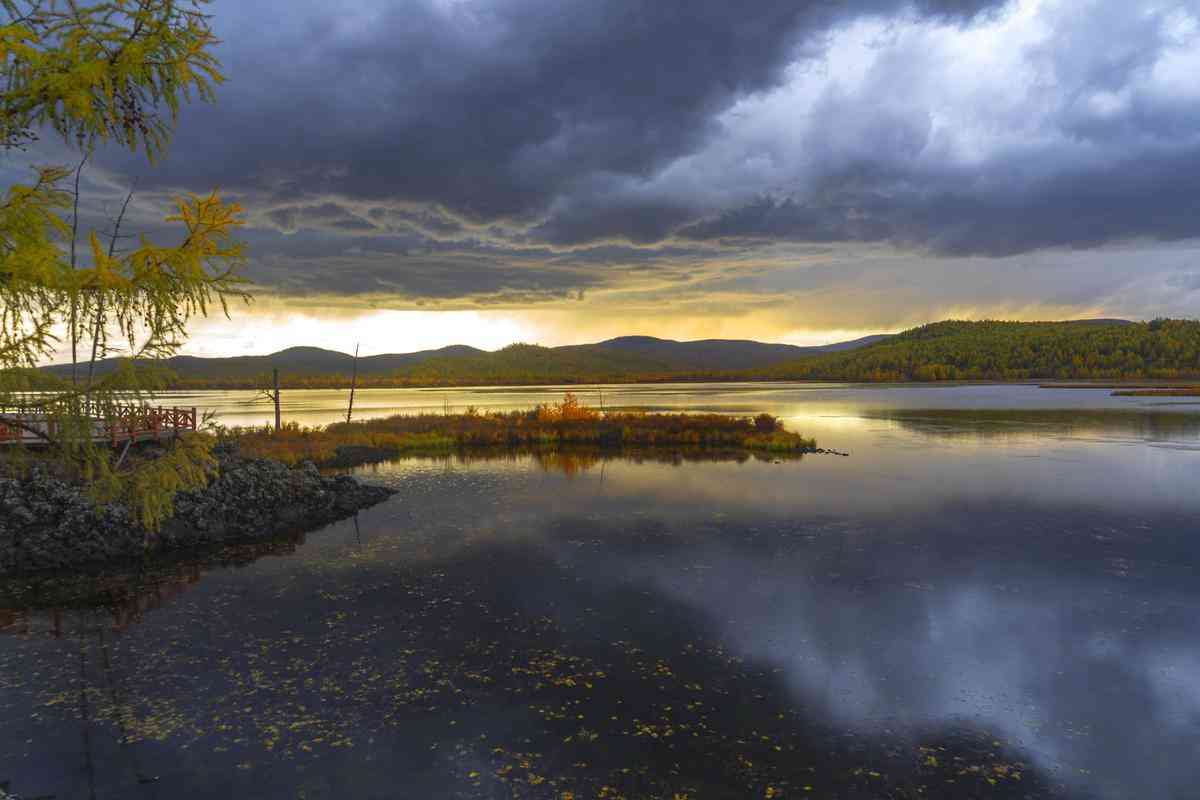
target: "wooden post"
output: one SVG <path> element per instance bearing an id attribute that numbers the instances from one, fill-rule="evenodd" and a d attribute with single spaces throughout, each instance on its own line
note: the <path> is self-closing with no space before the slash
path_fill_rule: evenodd
<path id="1" fill-rule="evenodd" d="M 357 362 L 360 344 L 356 343 L 356 347 L 353 364 L 352 373 L 352 381 L 350 390 L 349 401 L 346 419 L 347 424 L 351 422 L 354 400 L 356 386 L 357 368 Z"/>
<path id="2" fill-rule="evenodd" d="M 280 430 L 281 424 L 280 403 L 279 380 L 279 373 L 278 368 L 273 368 L 273 389 L 272 398 L 274 403 L 275 430 L 277 434 Z"/>

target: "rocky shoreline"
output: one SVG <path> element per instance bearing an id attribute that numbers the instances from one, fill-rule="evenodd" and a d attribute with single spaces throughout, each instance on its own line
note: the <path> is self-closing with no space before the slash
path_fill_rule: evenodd
<path id="1" fill-rule="evenodd" d="M 95 507 L 77 487 L 38 469 L 21 479 L 0 477 L 0 575 L 75 568 L 102 563 L 140 558 L 149 553 L 181 551 L 228 543 L 267 539 L 283 533 L 311 529 L 347 517 L 392 495 L 391 489 L 361 483 L 349 475 L 323 476 L 311 462 L 292 468 L 274 461 L 241 457 L 232 449 L 218 451 L 218 473 L 204 490 L 180 493 L 175 500 L 176 513 L 158 533 L 149 533 L 134 522 L 126 509 L 118 505 Z"/>

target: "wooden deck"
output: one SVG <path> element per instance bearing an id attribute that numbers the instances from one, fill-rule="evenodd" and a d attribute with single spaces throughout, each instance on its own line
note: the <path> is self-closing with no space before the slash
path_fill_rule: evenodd
<path id="1" fill-rule="evenodd" d="M 182 432 L 197 430 L 197 408 L 168 408 L 145 405 L 119 405 L 99 410 L 91 417 L 92 441 L 116 446 L 128 442 L 151 441 L 172 438 Z M 15 407 L 0 407 L 0 445 L 26 444 L 35 445 L 44 444 L 46 440 L 39 432 L 54 440 L 57 435 L 55 415 L 38 406 L 19 406 Z"/>

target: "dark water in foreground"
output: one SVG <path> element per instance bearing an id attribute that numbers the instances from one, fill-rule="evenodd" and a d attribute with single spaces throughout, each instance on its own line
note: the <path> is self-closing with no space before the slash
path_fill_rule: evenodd
<path id="1" fill-rule="evenodd" d="M 1188 798 L 1200 795 L 1200 421 L 1196 406 L 1112 405 L 1096 397 L 1057 392 L 1039 409 L 1025 390 L 967 387 L 913 400 L 875 393 L 871 402 L 762 402 L 825 445 L 853 453 L 787 462 L 661 462 L 595 458 L 405 461 L 361 471 L 401 490 L 391 501 L 301 540 L 224 551 L 205 559 L 82 578 L 3 584 L 0 602 L 0 782 L 23 798 L 391 798 L 814 798 Z M 725 402 L 696 394 L 694 407 Z"/>

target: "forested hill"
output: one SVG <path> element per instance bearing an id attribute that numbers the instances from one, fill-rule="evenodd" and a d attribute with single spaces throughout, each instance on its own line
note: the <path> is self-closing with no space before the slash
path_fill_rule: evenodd
<path id="1" fill-rule="evenodd" d="M 163 360 L 159 365 L 174 374 L 173 386 L 240 386 L 260 383 L 262 377 L 277 368 L 288 380 L 321 382 L 325 377 L 346 375 L 347 380 L 355 366 L 353 355 L 321 348 L 301 346 L 289 348 L 269 355 L 208 358 L 182 355 Z M 456 345 L 439 349 L 400 354 L 390 354 L 359 358 L 357 369 L 364 376 L 390 375 L 408 366 L 429 359 L 465 357 L 485 353 L 472 347 Z M 122 361 L 116 357 L 97 361 L 97 373 L 103 375 L 115 368 Z M 44 371 L 62 378 L 70 377 L 71 365 L 48 366 Z"/>
<path id="2" fill-rule="evenodd" d="M 675 341 L 642 336 L 627 336 L 592 344 L 550 348 L 518 343 L 492 353 L 461 345 L 419 352 L 365 357 L 358 359 L 359 386 L 426 386 L 511 383 L 517 384 L 607 382 L 666 379 L 699 374 L 718 376 L 744 368 L 757 368 L 809 355 L 864 346 L 885 337 L 871 337 L 819 347 L 806 347 L 741 340 Z M 270 355 L 217 358 L 178 356 L 160 363 L 174 375 L 170 385 L 176 388 L 251 388 L 264 385 L 264 377 L 279 368 L 283 385 L 293 387 L 338 387 L 348 385 L 355 361 L 350 354 L 310 347 L 294 347 Z M 72 374 L 69 364 L 45 368 L 48 373 L 64 379 Z M 120 362 L 115 358 L 98 363 L 98 373 L 105 374 Z"/>
<path id="3" fill-rule="evenodd" d="M 684 342 L 645 336 L 624 336 L 589 345 L 555 348 L 560 351 L 593 349 L 633 356 L 657 363 L 671 370 L 704 371 L 720 371 L 759 367 L 821 353 L 855 349 L 886 339 L 888 335 L 876 335 L 855 340 L 820 346 L 805 347 L 783 344 L 773 344 L 747 340 L 710 339 Z"/>
<path id="4" fill-rule="evenodd" d="M 358 363 L 359 386 L 439 386 L 715 380 L 794 380 L 897 381 L 1069 379 L 1200 379 L 1200 322 L 1167 320 L 1136 324 L 1117 319 L 1036 323 L 946 321 L 923 326 L 896 335 L 867 337 L 856 341 L 813 348 L 735 340 L 681 342 L 644 337 L 623 337 L 594 344 L 550 348 L 518 343 L 492 353 L 463 346 L 413 353 L 364 357 Z M 354 358 L 344 353 L 299 346 L 270 355 L 229 358 L 176 357 L 163 363 L 175 375 L 169 384 L 175 388 L 254 388 L 264 386 L 272 368 L 278 368 L 285 388 L 332 388 L 348 386 Z M 60 377 L 69 376 L 69 367 L 47 368 Z M 117 362 L 101 363 L 102 373 Z"/>
<path id="5" fill-rule="evenodd" d="M 1147 323 L 1132 323 L 1120 320 L 1090 320 L 1086 321 L 1037 323 L 944 321 L 916 328 L 854 351 L 813 356 L 745 372 L 747 378 L 782 380 L 901 381 L 1062 379 L 1167 379 L 1200 377 L 1200 321 L 1158 320 Z"/>

